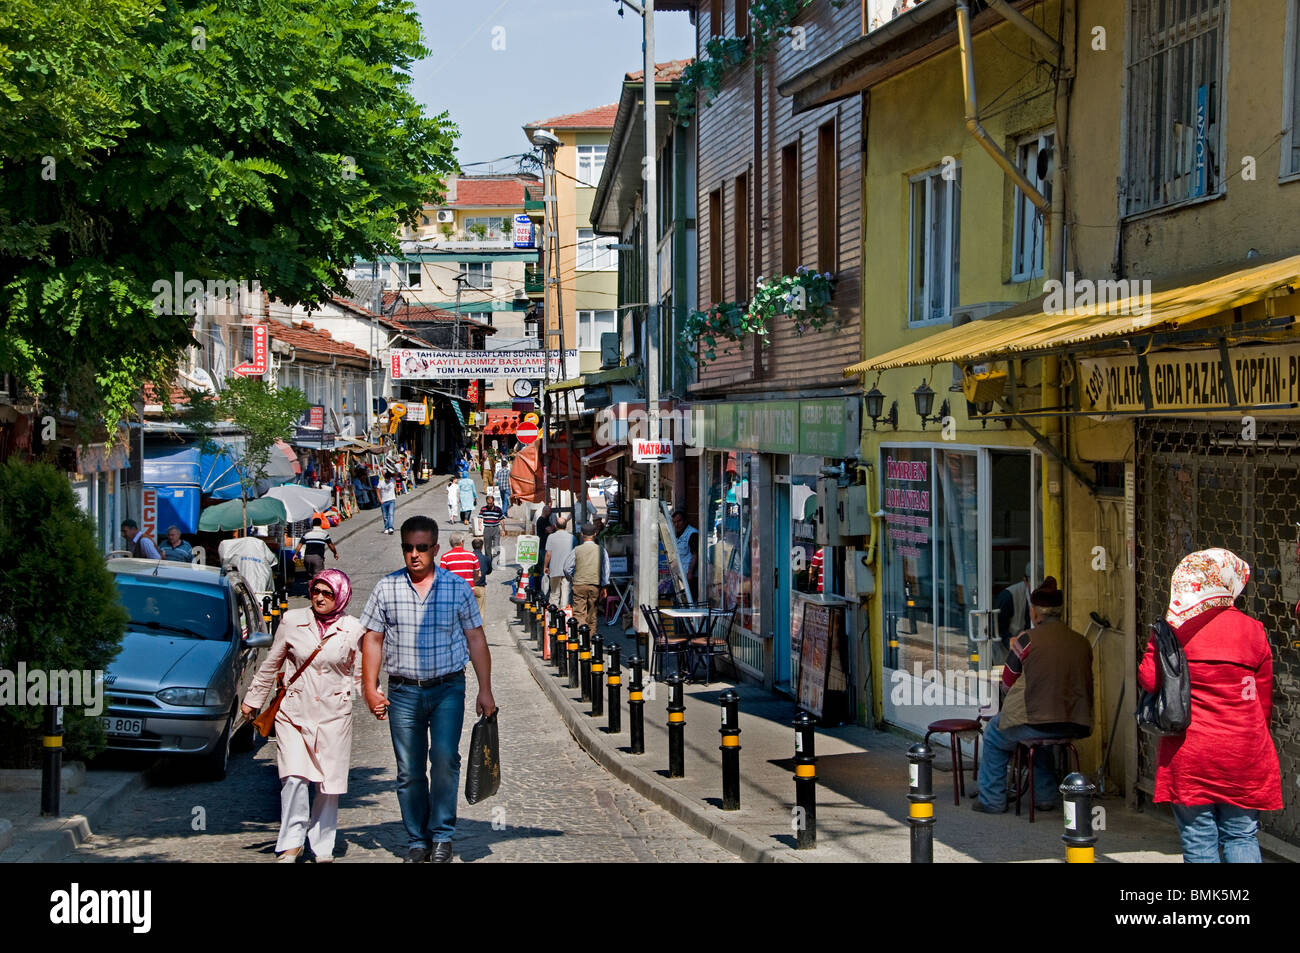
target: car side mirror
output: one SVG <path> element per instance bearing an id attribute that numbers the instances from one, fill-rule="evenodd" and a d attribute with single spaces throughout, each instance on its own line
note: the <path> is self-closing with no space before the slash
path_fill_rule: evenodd
<path id="1" fill-rule="evenodd" d="M 258 631 L 245 638 L 243 642 L 245 648 L 254 649 L 268 647 L 273 644 L 273 638 L 271 634 L 263 631 Z"/>

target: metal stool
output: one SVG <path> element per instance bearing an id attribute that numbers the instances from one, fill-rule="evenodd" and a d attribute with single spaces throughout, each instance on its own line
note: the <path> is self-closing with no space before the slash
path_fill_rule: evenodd
<path id="1" fill-rule="evenodd" d="M 930 724 L 924 737 L 924 743 L 928 746 L 930 735 L 936 733 L 948 733 L 950 737 L 951 757 L 954 776 L 954 804 L 959 806 L 961 797 L 965 795 L 964 784 L 964 767 L 959 735 L 965 733 L 975 733 L 973 775 L 977 783 L 979 741 L 982 734 L 982 727 L 978 720 L 962 719 L 943 719 Z"/>
<path id="2" fill-rule="evenodd" d="M 1066 747 L 1073 759 L 1074 770 L 1079 771 L 1079 759 L 1073 740 L 1068 738 L 1049 738 L 1047 739 L 1033 739 L 1021 742 L 1016 746 L 1012 775 L 1016 780 L 1016 815 L 1020 816 L 1021 800 L 1026 788 L 1030 795 L 1029 822 L 1034 823 L 1034 766 L 1035 752 L 1038 747 Z M 1019 784 L 1021 753 L 1024 749 L 1028 751 L 1027 761 L 1028 765 L 1028 785 Z"/>

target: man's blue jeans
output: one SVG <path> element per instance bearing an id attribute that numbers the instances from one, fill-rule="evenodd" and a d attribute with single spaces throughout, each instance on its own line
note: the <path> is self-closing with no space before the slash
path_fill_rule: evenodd
<path id="1" fill-rule="evenodd" d="M 388 719 L 397 763 L 398 799 L 403 822 L 408 834 L 408 848 L 430 847 L 432 843 L 450 842 L 455 829 L 460 770 L 459 742 L 463 724 L 465 679 L 463 674 L 427 688 L 390 683 Z"/>
<path id="2" fill-rule="evenodd" d="M 996 812 L 1004 810 L 1007 805 L 1006 778 L 1008 766 L 1017 745 L 1027 740 L 1060 737 L 1059 733 L 1046 731 L 1025 725 L 1017 726 L 1004 730 L 1000 728 L 1000 714 L 993 717 L 984 728 L 978 778 L 979 799 L 986 809 Z M 1035 789 L 1033 793 L 1035 805 L 1056 805 L 1058 798 L 1058 787 L 1051 760 L 1043 757 L 1045 750 L 1040 748 L 1035 757 Z"/>
<path id="3" fill-rule="evenodd" d="M 394 528 L 393 524 L 395 505 L 395 501 L 390 500 L 382 503 L 381 506 L 385 530 L 391 530 Z"/>
<path id="4" fill-rule="evenodd" d="M 508 510 L 510 506 L 510 494 L 509 485 L 503 487 L 499 486 L 498 488 L 502 497 L 501 505 L 503 512 Z"/>
<path id="5" fill-rule="evenodd" d="M 1184 863 L 1220 863 L 1219 849 L 1222 848 L 1224 863 L 1262 863 L 1257 836 L 1258 828 L 1258 811 L 1223 803 L 1200 805 L 1175 804 L 1170 805 L 1182 839 Z"/>

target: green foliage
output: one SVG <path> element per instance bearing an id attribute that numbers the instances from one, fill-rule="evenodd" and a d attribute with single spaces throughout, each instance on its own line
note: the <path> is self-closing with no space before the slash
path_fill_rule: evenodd
<path id="1" fill-rule="evenodd" d="M 257 378 L 235 377 L 226 382 L 226 388 L 214 399 L 204 391 L 187 390 L 188 406 L 177 416 L 198 435 L 205 451 L 214 453 L 217 449 L 210 436 L 213 424 L 220 420 L 231 420 L 245 435 L 244 451 L 237 462 L 244 499 L 254 497 L 256 484 L 266 479 L 271 450 L 276 442 L 293 436 L 296 423 L 311 406 L 303 392 L 295 388 L 278 389 Z"/>
<path id="2" fill-rule="evenodd" d="M 396 253 L 399 226 L 416 223 L 424 201 L 438 198 L 442 178 L 454 170 L 455 128 L 446 114 L 427 118 L 410 92 L 412 65 L 426 54 L 409 0 L 228 0 L 219 5 L 192 0 L 79 0 L 74 4 L 8 0 L 0 10 L 0 371 L 13 372 L 28 391 L 58 399 L 89 420 L 103 415 L 110 431 L 128 412 L 142 382 L 168 380 L 169 365 L 190 342 L 189 316 L 154 311 L 156 281 L 256 282 L 285 303 L 316 303 L 346 289 L 343 269 L 356 259 Z"/>
<path id="3" fill-rule="evenodd" d="M 80 510 L 66 475 L 46 464 L 25 464 L 13 458 L 0 467 L 0 668 L 14 673 L 20 660 L 30 669 L 104 671 L 116 655 L 128 620 L 111 573 L 106 568 L 90 518 Z M 43 710 L 38 707 L 0 705 L 0 767 L 27 767 L 38 763 Z M 81 708 L 65 708 L 65 757 L 88 757 L 105 744 L 99 718 L 86 716 Z"/>
<path id="4" fill-rule="evenodd" d="M 679 339 L 689 348 L 696 347 L 696 361 L 701 364 L 715 360 L 718 340 L 734 342 L 743 351 L 747 335 L 757 334 L 762 345 L 768 342 L 771 329 L 781 316 L 789 316 L 797 334 L 801 335 L 810 329 L 820 331 L 833 317 L 830 303 L 834 289 L 834 277 L 830 272 L 822 273 L 801 265 L 793 275 L 758 279 L 755 294 L 750 302 L 721 302 L 706 310 L 691 312 L 682 328 Z M 804 308 L 798 308 L 801 288 Z"/>

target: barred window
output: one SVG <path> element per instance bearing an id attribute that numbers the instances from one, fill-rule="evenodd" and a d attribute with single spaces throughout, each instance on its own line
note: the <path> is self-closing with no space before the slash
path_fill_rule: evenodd
<path id="1" fill-rule="evenodd" d="M 1219 166 L 1223 149 L 1222 74 L 1226 33 L 1223 25 L 1229 0 L 1131 0 L 1128 78 L 1127 214 L 1132 214 L 1221 193 L 1224 184 Z"/>

